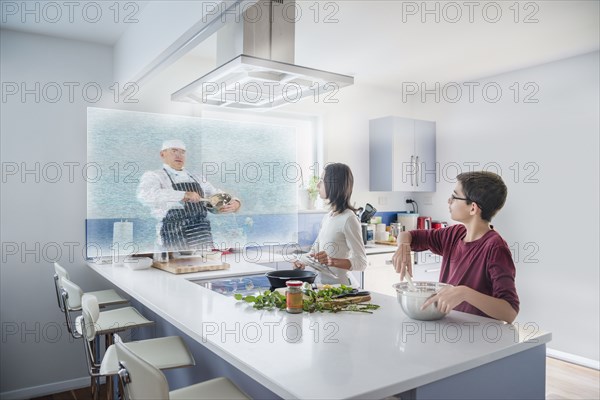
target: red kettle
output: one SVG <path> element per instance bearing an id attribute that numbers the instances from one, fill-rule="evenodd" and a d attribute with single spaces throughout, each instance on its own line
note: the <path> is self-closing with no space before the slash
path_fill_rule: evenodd
<path id="1" fill-rule="evenodd" d="M 431 229 L 432 227 L 432 218 L 430 217 L 422 216 L 417 218 L 417 229 Z"/>

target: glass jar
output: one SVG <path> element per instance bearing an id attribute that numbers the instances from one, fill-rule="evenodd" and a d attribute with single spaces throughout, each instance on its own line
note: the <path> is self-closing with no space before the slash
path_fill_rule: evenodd
<path id="1" fill-rule="evenodd" d="M 295 314 L 303 312 L 303 297 L 302 288 L 303 282 L 295 280 L 290 280 L 286 282 L 287 289 L 286 294 L 286 312 Z"/>

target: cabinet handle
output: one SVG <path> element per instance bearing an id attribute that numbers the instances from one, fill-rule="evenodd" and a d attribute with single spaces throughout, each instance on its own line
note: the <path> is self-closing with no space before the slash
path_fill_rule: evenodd
<path id="1" fill-rule="evenodd" d="M 414 175 L 412 170 L 411 173 L 411 186 L 414 186 Z M 411 155 L 411 168 L 414 168 L 414 157 L 415 156 Z"/>
<path id="2" fill-rule="evenodd" d="M 391 265 L 392 264 L 392 260 L 386 260 L 385 263 L 387 265 Z"/>
<path id="3" fill-rule="evenodd" d="M 415 167 L 416 175 L 416 185 L 418 188 L 419 184 L 419 165 L 419 156 L 416 156 L 416 163 Z"/>
<path id="4" fill-rule="evenodd" d="M 440 268 L 437 268 L 433 269 L 425 269 L 424 272 L 439 272 L 440 270 Z"/>

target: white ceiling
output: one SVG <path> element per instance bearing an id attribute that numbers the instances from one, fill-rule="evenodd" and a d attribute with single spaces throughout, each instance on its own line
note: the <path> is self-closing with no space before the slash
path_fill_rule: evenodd
<path id="1" fill-rule="evenodd" d="M 0 28 L 36 34 L 46 35 L 107 45 L 114 45 L 126 30 L 135 25 L 136 19 L 146 5 L 148 1 L 47 1 L 20 1 L 0 0 L 0 8 L 2 15 L 0 22 Z"/>
<path id="2" fill-rule="evenodd" d="M 475 2 L 471 22 L 466 2 L 423 2 L 340 0 L 319 2 L 319 16 L 315 18 L 315 1 L 297 1 L 303 15 L 297 19 L 296 34 L 296 64 L 355 76 L 356 82 L 389 87 L 401 87 L 402 82 L 462 81 L 490 76 L 504 72 L 598 50 L 600 46 L 599 9 L 600 2 L 596 0 L 581 1 L 491 2 Z M 22 23 L 13 18 L 3 22 L 2 27 L 16 30 L 77 39 L 106 44 L 114 44 L 125 30 L 134 24 L 116 23 L 110 18 L 102 18 L 102 24 L 78 23 L 62 23 Z M 199 57 L 214 63 L 216 54 L 216 41 L 214 35 L 194 50 L 184 61 L 189 62 Z M 430 9 L 438 7 L 440 20 L 436 23 L 434 14 L 421 15 L 420 8 L 415 15 L 406 14 L 407 7 L 420 7 L 424 4 Z M 497 23 L 488 22 L 496 16 L 494 7 L 489 7 L 484 15 L 483 9 L 488 3 L 501 4 L 502 14 Z M 113 12 L 109 7 L 114 2 L 102 2 L 104 11 L 112 16 Z M 121 2 L 121 17 L 134 9 L 123 10 L 124 5 L 131 2 Z M 453 24 L 457 9 L 462 12 L 462 17 Z M 515 23 L 515 2 L 519 7 L 518 19 Z M 147 4 L 138 0 L 139 11 Z M 527 16 L 538 22 L 524 23 Z M 328 15 L 334 21 L 324 22 Z"/>
<path id="3" fill-rule="evenodd" d="M 411 4 L 419 6 L 426 3 L 420 2 L 378 1 L 339 1 L 338 24 L 315 24 L 308 18 L 301 19 L 297 24 L 296 63 L 343 73 L 354 73 L 357 81 L 389 86 L 399 86 L 406 81 L 462 81 L 490 76 L 504 72 L 597 50 L 600 42 L 598 1 L 536 1 L 540 9 L 535 13 L 538 23 L 514 23 L 514 14 L 509 8 L 515 1 L 501 1 L 503 14 L 497 23 L 486 22 L 482 15 L 482 6 L 474 9 L 473 23 L 469 23 L 468 8 L 462 7 L 462 19 L 455 23 L 448 22 L 454 15 L 448 7 L 444 15 L 442 6 L 449 2 L 427 2 L 432 10 L 436 3 L 440 8 L 440 21 L 436 24 L 434 15 L 426 15 L 425 24 L 421 20 L 421 15 L 404 15 L 406 22 L 403 22 L 403 8 Z M 519 21 L 535 10 L 520 8 Z M 487 17 L 494 18 L 493 10 L 489 7 Z M 481 5 L 493 2 L 474 2 Z M 460 5 L 465 2 L 451 2 Z"/>

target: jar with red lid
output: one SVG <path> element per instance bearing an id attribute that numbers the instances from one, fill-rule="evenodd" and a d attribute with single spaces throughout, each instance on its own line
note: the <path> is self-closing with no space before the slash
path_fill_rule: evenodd
<path id="1" fill-rule="evenodd" d="M 295 280 L 290 280 L 286 282 L 287 291 L 286 292 L 286 311 L 289 313 L 303 313 L 303 297 L 302 288 L 303 282 Z"/>

